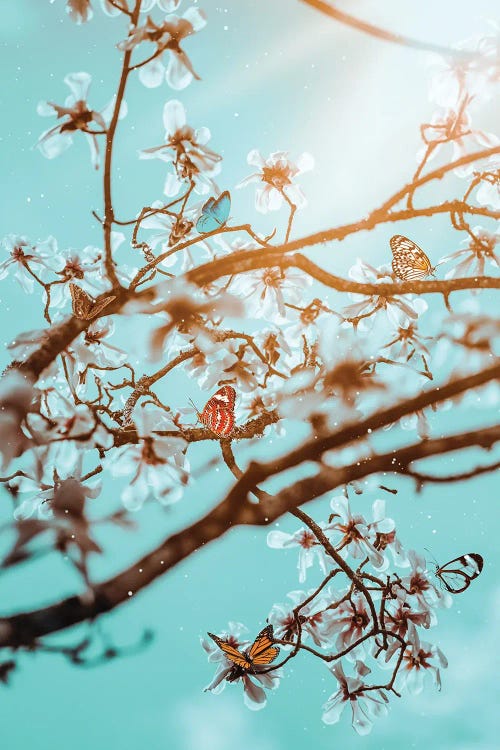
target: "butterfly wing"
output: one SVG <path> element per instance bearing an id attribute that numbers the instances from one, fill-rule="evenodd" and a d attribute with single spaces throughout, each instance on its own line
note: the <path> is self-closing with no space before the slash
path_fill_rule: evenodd
<path id="1" fill-rule="evenodd" d="M 248 652 L 248 657 L 252 664 L 253 665 L 266 665 L 272 663 L 276 658 L 281 650 L 276 646 L 274 644 L 273 625 L 268 625 L 259 633 Z"/>
<path id="2" fill-rule="evenodd" d="M 99 313 L 113 301 L 116 299 L 116 296 L 110 296 L 98 301 L 94 302 L 90 311 L 88 319 L 92 319 L 96 317 Z"/>
<path id="3" fill-rule="evenodd" d="M 482 570 L 484 562 L 482 556 L 476 553 L 468 553 L 453 560 L 442 566 L 437 569 L 436 574 L 448 592 L 456 594 L 465 591 L 473 580 L 478 577 Z"/>
<path id="4" fill-rule="evenodd" d="M 420 247 L 407 237 L 400 235 L 394 235 L 390 240 L 390 244 L 393 255 L 392 267 L 394 272 L 397 277 L 405 281 L 418 280 L 423 280 L 432 273 L 432 267 L 428 257 Z"/>
<path id="5" fill-rule="evenodd" d="M 231 386 L 227 385 L 219 389 L 208 401 L 203 410 L 199 415 L 199 420 L 215 434 L 220 437 L 228 437 L 233 431 L 235 422 L 234 413 L 234 407 L 236 395 L 235 389 Z"/>
<path id="6" fill-rule="evenodd" d="M 91 320 L 97 316 L 100 312 L 116 298 L 116 296 L 110 296 L 96 302 L 89 294 L 75 284 L 70 283 L 70 291 L 72 299 L 72 304 L 73 314 L 78 318 L 82 320 Z"/>
<path id="7" fill-rule="evenodd" d="M 252 666 L 246 656 L 237 649 L 230 645 L 228 642 L 213 634 L 208 631 L 208 635 L 214 640 L 217 645 L 223 652 L 226 657 L 237 666 L 245 670 L 247 670 Z"/>
<path id="8" fill-rule="evenodd" d="M 83 320 L 88 320 L 93 306 L 93 300 L 83 289 L 72 283 L 69 284 L 72 301 L 72 308 L 74 316 Z"/>
<path id="9" fill-rule="evenodd" d="M 224 191 L 217 199 L 213 198 L 209 198 L 202 208 L 201 215 L 196 224 L 197 231 L 202 234 L 213 231 L 223 226 L 228 221 L 231 203 L 230 195 L 228 191 Z"/>

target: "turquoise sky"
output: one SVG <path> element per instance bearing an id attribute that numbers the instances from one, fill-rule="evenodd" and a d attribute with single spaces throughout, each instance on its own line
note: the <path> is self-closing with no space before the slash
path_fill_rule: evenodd
<path id="1" fill-rule="evenodd" d="M 197 639 L 208 630 L 222 630 L 228 620 L 240 620 L 257 632 L 275 601 L 284 601 L 287 592 L 297 587 L 295 551 L 281 553 L 266 547 L 267 529 L 240 529 L 198 553 L 104 620 L 101 627 L 120 645 L 134 644 L 146 628 L 155 631 L 155 642 L 140 653 L 94 669 L 78 670 L 56 656 L 24 655 L 8 689 L 0 686 L 1 745 L 8 750 L 103 750 L 108 748 L 162 750 L 294 750 L 340 746 L 370 750 L 494 750 L 498 745 L 497 643 L 500 600 L 497 575 L 498 539 L 492 532 L 500 518 L 494 499 L 495 477 L 485 476 L 469 484 L 429 487 L 417 496 L 411 483 L 394 480 L 400 494 L 385 498 L 406 547 L 430 547 L 442 561 L 471 550 L 486 558 L 483 573 L 429 635 L 450 658 L 440 695 L 430 688 L 420 697 L 392 701 L 389 717 L 377 723 L 370 737 L 358 738 L 347 719 L 330 728 L 321 723 L 321 705 L 335 687 L 324 665 L 305 658 L 295 660 L 265 710 L 255 714 L 244 708 L 239 687 L 229 685 L 220 697 L 201 692 L 213 674 Z M 164 176 L 161 164 L 137 160 L 136 150 L 162 142 L 161 112 L 166 98 L 181 98 L 193 126 L 208 125 L 214 149 L 225 155 L 220 187 L 230 189 L 249 172 L 245 159 L 249 149 L 311 151 L 317 168 L 301 180 L 310 204 L 297 218 L 295 236 L 363 217 L 412 175 L 421 124 L 432 116 L 425 55 L 365 37 L 325 19 L 297 0 L 237 0 L 223 8 L 217 0 L 205 0 L 208 26 L 185 45 L 203 80 L 174 95 L 165 87 L 147 91 L 134 79 L 126 96 L 130 115 L 119 126 L 116 149 L 115 198 L 118 216 L 129 218 L 142 206 L 161 197 Z M 54 233 L 62 247 L 82 247 L 101 239 L 90 212 L 101 207 L 100 174 L 91 171 L 86 144 L 78 142 L 58 160 L 45 161 L 33 146 L 48 122 L 36 115 L 36 104 L 41 98 L 61 102 L 66 95 L 63 75 L 84 69 L 94 76 L 91 101 L 98 110 L 111 98 L 119 73 L 119 54 L 113 45 L 126 35 L 123 21 L 105 18 L 98 8 L 92 23 L 78 28 L 65 17 L 63 0 L 14 0 L 3 3 L 0 51 L 4 84 L 0 92 L 0 150 L 3 169 L 0 234 L 23 233 L 35 240 Z M 490 30 L 487 21 L 495 16 L 496 0 L 443 0 L 439 3 L 411 3 L 406 0 L 359 1 L 341 7 L 394 30 L 444 45 Z M 211 506 L 231 483 L 222 468 L 209 483 L 193 484 L 181 506 L 168 513 L 147 507 L 133 532 L 104 531 L 99 538 L 109 553 L 95 563 L 95 577 L 109 575 Z M 57 561 L 49 561 L 0 577 L 0 614 L 45 604 L 72 591 L 74 576 Z M 382 227 L 369 235 L 356 235 L 332 249 L 327 266 L 344 275 L 359 255 L 376 265 L 387 261 L 387 242 L 393 228 Z M 43 326 L 40 310 L 31 298 L 22 298 L 14 281 L 0 282 L 3 315 L 1 341 L 7 344 L 17 332 Z M 415 221 L 412 235 L 436 256 L 458 248 L 457 236 L 439 219 Z M 233 216 L 254 216 L 252 190 L 233 192 Z M 107 480 L 99 509 L 116 507 L 121 485 Z M 491 102 L 481 113 L 481 126 L 490 131 L 498 121 L 498 102 Z M 197 467 L 215 454 L 213 447 L 195 447 L 192 462 Z M 368 513 L 375 493 L 354 499 L 356 510 Z M 258 217 L 258 228 L 266 231 L 286 216 Z M 315 518 L 325 517 L 327 498 L 309 507 Z M 472 403 L 457 429 L 477 423 Z M 58 642 L 75 642 L 84 629 L 59 635 Z M 453 414 L 444 413 L 444 429 L 454 430 Z M 248 449 L 236 445 L 236 456 L 244 463 Z M 8 520 L 7 504 L 0 506 L 0 524 Z M 141 339 L 140 320 L 128 334 Z M 284 519 L 279 528 L 293 530 L 296 524 Z M 7 351 L 0 349 L 0 366 L 8 361 Z M 469 454 L 470 466 L 479 457 Z"/>

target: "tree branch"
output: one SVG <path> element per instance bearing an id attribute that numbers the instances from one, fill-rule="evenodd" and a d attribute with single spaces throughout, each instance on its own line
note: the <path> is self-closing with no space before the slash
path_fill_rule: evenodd
<path id="1" fill-rule="evenodd" d="M 373 414 L 359 422 L 350 424 L 331 434 L 324 436 L 315 436 L 300 447 L 291 451 L 286 455 L 266 463 L 252 462 L 231 491 L 231 500 L 244 497 L 267 478 L 281 473 L 307 461 L 319 461 L 325 452 L 345 445 L 364 437 L 381 428 L 394 423 L 404 416 L 442 402 L 486 383 L 500 378 L 500 363 L 492 367 L 469 376 L 457 379 L 424 392 L 413 398 Z"/>
<path id="2" fill-rule="evenodd" d="M 351 481 L 383 471 L 395 471 L 401 474 L 413 461 L 474 446 L 489 448 L 500 439 L 500 425 L 479 432 L 475 431 L 417 443 L 399 450 L 376 456 L 340 469 L 323 468 L 315 477 L 303 479 L 268 499 L 264 498 L 257 504 L 249 502 L 246 493 L 239 493 L 236 498 L 231 491 L 222 502 L 197 522 L 164 540 L 159 546 L 119 574 L 95 586 L 93 590 L 94 598 L 74 596 L 41 609 L 0 619 L 0 648 L 33 644 L 37 639 L 110 611 L 124 602 L 201 547 L 225 534 L 229 529 L 238 525 L 268 525 L 287 512 Z"/>
<path id="3" fill-rule="evenodd" d="M 103 177 L 104 199 L 104 218 L 103 225 L 105 258 L 104 262 L 107 275 L 114 289 L 121 286 L 117 277 L 112 256 L 111 234 L 114 215 L 111 187 L 111 176 L 113 147 L 114 139 L 129 73 L 129 66 L 132 50 L 126 50 L 123 56 L 121 74 L 112 116 L 106 137 L 105 160 Z M 130 16 L 132 29 L 137 25 L 142 0 L 136 0 L 134 8 Z"/>
<path id="4" fill-rule="evenodd" d="M 443 55 L 447 57 L 452 57 L 464 60 L 478 58 L 477 54 L 464 50 L 455 49 L 420 41 L 397 33 L 391 32 L 359 19 L 342 11 L 323 0 L 301 0 L 307 5 L 338 21 L 355 29 L 378 39 L 422 51 L 428 51 Z"/>

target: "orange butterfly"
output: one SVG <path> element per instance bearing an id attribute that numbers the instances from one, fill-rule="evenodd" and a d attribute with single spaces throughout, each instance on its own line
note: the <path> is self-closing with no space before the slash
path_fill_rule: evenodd
<path id="1" fill-rule="evenodd" d="M 253 644 L 245 652 L 241 652 L 230 644 L 225 640 L 209 632 L 208 634 L 215 642 L 225 655 L 235 665 L 226 679 L 230 682 L 234 681 L 240 677 L 247 673 L 259 673 L 258 667 L 265 666 L 273 662 L 279 654 L 280 650 L 274 643 L 273 626 L 268 624 L 257 636 Z"/>
<path id="2" fill-rule="evenodd" d="M 116 296 L 109 296 L 98 302 L 92 298 L 89 294 L 75 284 L 71 283 L 69 284 L 72 300 L 72 308 L 74 316 L 82 320 L 91 320 L 97 316 L 100 312 L 116 298 Z"/>

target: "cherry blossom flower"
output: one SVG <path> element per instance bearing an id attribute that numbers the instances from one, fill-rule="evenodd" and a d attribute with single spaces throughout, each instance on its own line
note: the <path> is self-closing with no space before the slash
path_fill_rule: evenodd
<path id="1" fill-rule="evenodd" d="M 218 694 L 226 687 L 228 679 L 232 682 L 242 682 L 244 691 L 244 702 L 247 707 L 255 711 L 264 708 L 267 701 L 267 697 L 264 688 L 274 690 L 279 686 L 280 678 L 279 670 L 268 673 L 253 672 L 252 675 L 244 674 L 234 678 L 234 663 L 229 660 L 214 642 L 210 642 L 205 638 L 201 638 L 201 645 L 208 655 L 209 662 L 217 662 L 218 666 L 214 677 L 205 690 Z M 228 631 L 218 635 L 233 647 L 241 651 L 249 642 L 240 640 L 242 633 L 248 632 L 247 628 L 239 623 L 230 623 Z"/>
<path id="2" fill-rule="evenodd" d="M 344 556 L 350 555 L 356 559 L 362 559 L 368 557 L 372 565 L 379 570 L 387 566 L 387 562 L 381 552 L 376 549 L 373 542 L 376 538 L 376 533 L 388 533 L 394 530 L 394 520 L 385 517 L 385 506 L 382 501 L 375 501 L 373 508 L 374 514 L 374 522 L 368 523 L 362 515 L 352 516 L 349 505 L 349 500 L 343 495 L 332 498 L 330 505 L 332 510 L 331 519 L 325 531 L 329 534 L 333 532 L 342 534 L 340 541 L 336 542 L 336 549 Z"/>
<path id="3" fill-rule="evenodd" d="M 71 19 L 78 24 L 84 23 L 93 19 L 93 10 L 91 0 L 66 0 L 66 10 Z M 170 13 L 174 11 L 179 7 L 181 0 L 142 0 L 141 7 L 141 13 L 147 13 L 156 6 L 161 10 L 165 12 Z M 108 0 L 100 0 L 101 7 L 105 14 L 109 16 L 118 16 L 121 12 L 119 5 L 126 11 L 129 9 L 128 0 L 115 0 L 115 5 Z M 50 0 L 51 4 L 56 0 Z"/>
<path id="4" fill-rule="evenodd" d="M 294 362 L 295 354 L 290 347 L 287 339 L 283 334 L 279 327 L 270 327 L 258 331 L 253 337 L 254 342 L 265 358 L 269 366 L 288 369 Z"/>
<path id="5" fill-rule="evenodd" d="M 409 322 L 406 325 L 394 326 L 391 335 L 391 340 L 381 348 L 388 350 L 387 355 L 395 360 L 403 360 L 407 362 L 415 355 L 426 357 L 430 356 L 429 350 L 422 339 L 428 337 L 423 337 L 419 332 L 417 323 Z"/>
<path id="6" fill-rule="evenodd" d="M 127 358 L 127 353 L 121 349 L 110 344 L 107 340 L 114 333 L 114 322 L 109 318 L 104 318 L 93 322 L 81 336 L 73 342 L 68 352 L 67 362 L 69 374 L 75 384 L 84 382 L 84 375 L 89 367 L 95 366 L 99 368 L 115 369 L 121 366 Z"/>
<path id="7" fill-rule="evenodd" d="M 14 513 L 15 519 L 26 519 L 31 517 L 35 512 L 40 519 L 47 519 L 52 517 L 54 511 L 58 513 L 61 501 L 65 496 L 66 511 L 70 512 L 72 500 L 67 491 L 75 489 L 74 502 L 79 503 L 79 508 L 73 509 L 72 514 L 77 515 L 81 514 L 85 500 L 95 498 L 101 493 L 102 483 L 98 478 L 82 483 L 83 471 L 83 451 L 74 452 L 72 461 L 65 466 L 62 474 L 60 465 L 55 482 L 53 472 L 55 455 L 54 446 L 44 446 L 33 451 L 34 465 L 31 470 L 24 470 L 24 475 L 11 480 L 10 485 L 17 493 L 30 495 L 18 504 Z M 50 479 L 43 474 L 50 472 Z M 58 494 L 62 488 L 63 494 Z"/>
<path id="8" fill-rule="evenodd" d="M 10 554 L 11 558 L 29 556 L 25 546 L 40 533 L 48 529 L 55 532 L 54 548 L 67 556 L 82 576 L 88 587 L 91 587 L 87 570 L 87 558 L 90 553 L 99 553 L 103 551 L 92 537 L 90 531 L 90 524 L 85 515 L 85 507 L 87 499 L 96 497 L 101 489 L 98 482 L 88 486 L 82 482 L 82 473 L 83 453 L 75 454 L 75 462 L 70 473 L 63 477 L 53 463 L 49 464 L 54 472 L 49 485 L 41 484 L 37 495 L 19 506 L 15 512 L 18 537 Z M 39 518 L 48 520 L 26 520 L 37 509 Z M 47 505 L 47 510 L 41 511 Z"/>
<path id="9" fill-rule="evenodd" d="M 207 362 L 206 374 L 199 379 L 207 389 L 210 381 L 214 384 L 220 381 L 236 383 L 239 391 L 252 394 L 259 386 L 259 381 L 265 373 L 265 365 L 242 343 L 230 341 L 224 343 L 225 352 L 220 360 L 218 355 L 212 355 L 211 361 Z"/>
<path id="10" fill-rule="evenodd" d="M 500 81 L 500 24 L 496 21 L 490 20 L 489 22 L 494 32 L 487 36 L 483 37 L 478 41 L 477 48 L 481 55 L 481 60 L 478 66 L 486 77 L 487 81 L 486 94 L 485 98 L 489 98 L 492 94 L 493 85 L 497 85 Z"/>
<path id="11" fill-rule="evenodd" d="M 54 237 L 49 236 L 46 240 L 32 244 L 26 237 L 13 234 L 10 234 L 3 239 L 1 245 L 10 257 L 0 263 L 0 279 L 5 278 L 11 271 L 25 292 L 31 294 L 34 288 L 35 280 L 30 271 L 35 272 L 40 278 L 48 271 L 58 267 L 60 261 L 58 255 L 57 243 Z"/>
<path id="12" fill-rule="evenodd" d="M 73 21 L 78 24 L 84 23 L 92 19 L 93 15 L 93 11 L 91 3 L 91 0 L 66 0 L 66 11 L 71 19 Z M 56 0 L 50 0 L 52 5 Z"/>
<path id="13" fill-rule="evenodd" d="M 74 132 L 84 132 L 89 144 L 92 164 L 96 170 L 99 166 L 99 154 L 97 136 L 104 134 L 111 119 L 114 105 L 114 99 L 100 112 L 88 108 L 87 97 L 92 77 L 86 72 L 67 74 L 63 81 L 70 87 L 71 94 L 66 98 L 64 106 L 49 102 L 40 102 L 37 108 L 38 114 L 42 116 L 55 116 L 59 119 L 63 118 L 61 123 L 45 131 L 38 140 L 37 145 L 43 156 L 49 159 L 57 157 L 71 146 Z M 120 108 L 120 118 L 125 117 L 127 110 L 126 105 L 123 101 Z"/>
<path id="14" fill-rule="evenodd" d="M 311 303 L 304 307 L 297 307 L 297 320 L 285 329 L 287 338 L 293 346 L 303 346 L 303 336 L 309 341 L 314 340 L 318 338 L 318 328 L 325 319 L 330 316 L 337 316 L 338 314 L 329 309 L 320 299 L 314 298 Z"/>
<path id="15" fill-rule="evenodd" d="M 247 159 L 249 165 L 256 167 L 260 170 L 245 178 L 237 187 L 241 187 L 254 182 L 260 183 L 256 193 L 255 205 L 257 210 L 262 213 L 266 213 L 270 211 L 279 210 L 287 200 L 297 208 L 301 208 L 306 205 L 307 201 L 300 187 L 294 183 L 294 179 L 301 174 L 310 170 L 314 167 L 314 159 L 309 153 L 303 153 L 294 164 L 288 157 L 288 152 L 282 151 L 271 153 L 269 157 L 265 160 L 258 150 L 254 149 L 249 152 Z"/>
<path id="16" fill-rule="evenodd" d="M 449 110 L 457 110 L 465 94 L 469 97 L 472 102 L 482 98 L 487 84 L 487 78 L 484 72 L 473 58 L 453 56 L 448 58 L 433 56 L 432 63 L 434 69 L 429 88 L 429 96 L 430 100 Z M 462 48 L 468 46 L 467 42 L 457 45 Z"/>
<path id="17" fill-rule="evenodd" d="M 268 533 L 267 540 L 268 546 L 275 549 L 285 549 L 291 547 L 299 547 L 298 569 L 299 571 L 299 582 L 303 582 L 306 580 L 307 570 L 313 566 L 316 559 L 323 573 L 326 574 L 326 562 L 324 549 L 318 542 L 310 530 L 302 528 L 292 534 L 289 534 L 278 530 L 274 530 Z"/>
<path id="18" fill-rule="evenodd" d="M 22 429 L 24 423 L 31 408 L 32 402 L 35 394 L 31 380 L 16 369 L 6 372 L 0 382 L 0 452 L 2 456 L 1 469 L 5 470 L 12 459 L 20 455 L 30 446 L 31 442 L 29 438 Z"/>
<path id="19" fill-rule="evenodd" d="M 375 535 L 374 546 L 377 550 L 383 553 L 386 549 L 390 550 L 394 564 L 399 567 L 408 567 L 409 563 L 407 555 L 394 529 L 390 532 L 383 532 L 377 531 Z M 383 501 L 375 501 L 379 503 Z"/>
<path id="20" fill-rule="evenodd" d="M 493 210 L 500 210 L 500 156 L 496 155 L 489 160 L 478 175 L 480 178 L 479 186 L 476 193 L 476 200 L 480 205 L 489 207 Z"/>
<path id="21" fill-rule="evenodd" d="M 109 460 L 109 470 L 113 476 L 133 476 L 121 495 L 124 506 L 131 511 L 139 510 L 147 499 L 154 498 L 164 505 L 168 505 L 180 500 L 182 493 L 182 485 L 186 484 L 188 464 L 184 454 L 187 444 L 181 436 L 164 437 L 154 434 L 156 430 L 178 431 L 178 428 L 165 412 L 150 403 L 145 406 L 137 404 L 131 416 L 138 432 L 138 445 L 126 445 L 116 450 Z"/>
<path id="22" fill-rule="evenodd" d="M 260 416 L 265 412 L 269 412 L 276 408 L 277 397 L 272 388 L 268 388 L 264 391 L 253 391 L 243 392 L 241 400 L 239 404 L 239 411 L 242 415 L 242 421 L 255 418 Z M 265 434 L 272 429 L 279 435 L 285 435 L 283 428 L 279 421 L 274 424 L 267 426 L 264 433 Z"/>
<path id="23" fill-rule="evenodd" d="M 387 697 L 382 690 L 363 691 L 364 683 L 357 677 L 346 677 L 341 661 L 328 668 L 337 680 L 339 687 L 336 693 L 332 694 L 323 707 L 322 721 L 326 724 L 336 724 L 339 720 L 344 709 L 349 703 L 352 713 L 352 726 L 359 735 L 369 735 L 373 725 L 373 719 L 387 714 Z"/>
<path id="24" fill-rule="evenodd" d="M 58 309 L 64 307 L 70 299 L 69 284 L 73 282 L 95 297 L 103 291 L 103 251 L 93 246 L 86 246 L 82 250 L 66 249 L 59 251 L 58 256 L 59 265 L 56 270 L 59 279 L 50 286 L 50 307 Z"/>
<path id="25" fill-rule="evenodd" d="M 201 10 L 192 7 L 187 9 L 181 18 L 175 15 L 166 16 L 162 24 L 156 24 L 149 15 L 145 24 L 134 29 L 126 40 L 120 43 L 118 47 L 123 50 L 131 50 L 143 41 L 150 42 L 156 44 L 156 51 L 153 59 L 139 67 L 139 79 L 147 88 L 154 88 L 160 86 L 164 78 L 172 89 L 179 90 L 186 88 L 194 78 L 200 80 L 193 67 L 189 58 L 181 47 L 183 40 L 204 28 L 207 19 Z M 163 61 L 163 55 L 167 51 L 170 58 L 166 67 Z"/>
<path id="26" fill-rule="evenodd" d="M 498 258 L 495 251 L 496 246 L 500 240 L 500 229 L 493 233 L 488 232 L 479 226 L 475 226 L 471 232 L 472 236 L 462 242 L 468 246 L 442 258 L 442 262 L 448 262 L 453 260 L 460 259 L 460 262 L 451 270 L 446 275 L 447 279 L 469 275 L 474 276 L 478 275 L 481 276 L 485 274 L 485 266 L 487 262 L 494 268 L 499 268 Z"/>
<path id="27" fill-rule="evenodd" d="M 386 604 L 385 620 L 390 631 L 403 638 L 414 647 L 419 647 L 419 639 L 416 627 L 422 627 L 427 629 L 437 622 L 434 613 L 428 610 L 413 610 L 409 604 L 396 600 L 398 602 L 395 607 L 393 601 Z M 401 649 L 401 641 L 389 635 L 389 644 L 384 661 L 388 662 L 391 660 L 394 653 Z M 375 648 L 379 648 L 375 643 Z"/>
<path id="28" fill-rule="evenodd" d="M 457 111 L 450 109 L 434 114 L 430 123 L 423 125 L 421 131 L 425 146 L 417 155 L 417 161 L 421 161 L 426 156 L 428 161 L 434 159 L 445 144 L 451 144 L 453 150 L 449 161 L 455 161 L 479 148 L 490 148 L 499 144 L 500 142 L 496 135 L 472 128 L 470 115 L 464 105 Z M 461 177 L 466 177 L 473 172 L 474 164 L 471 162 L 456 168 L 454 172 Z"/>
<path id="29" fill-rule="evenodd" d="M 160 244 L 163 252 L 180 242 L 189 239 L 194 233 L 193 229 L 199 212 L 198 207 L 193 207 L 184 211 L 180 219 L 177 215 L 170 213 L 166 213 L 161 210 L 163 205 L 162 201 L 154 201 L 150 207 L 156 211 L 147 217 L 142 221 L 141 226 L 144 229 L 159 230 L 148 238 L 148 244 L 155 250 Z M 172 266 L 176 261 L 180 254 L 173 254 L 161 262 L 165 266 Z"/>
<path id="30" fill-rule="evenodd" d="M 277 639 L 294 640 L 298 633 L 297 619 L 294 613 L 294 609 L 314 593 L 313 589 L 307 592 L 301 591 L 288 592 L 287 596 L 291 601 L 285 604 L 275 603 L 267 619 L 274 627 L 274 634 Z M 300 607 L 298 611 L 298 619 L 301 627 L 302 641 L 309 635 L 317 646 L 324 646 L 328 643 L 323 634 L 322 630 L 325 620 L 325 611 L 329 599 L 328 592 L 325 591 L 308 603 Z"/>
<path id="31" fill-rule="evenodd" d="M 423 641 L 415 645 L 410 646 L 404 653 L 401 667 L 396 678 L 396 685 L 399 690 L 406 687 L 411 695 L 416 695 L 422 692 L 424 684 L 424 679 L 426 674 L 430 675 L 437 689 L 441 690 L 441 681 L 440 668 L 446 668 L 448 665 L 447 659 L 438 647 L 429 643 Z"/>
<path id="32" fill-rule="evenodd" d="M 64 396 L 60 391 L 55 389 L 47 393 L 45 401 L 41 404 L 40 413 L 33 413 L 28 416 L 27 423 L 30 431 L 38 444 L 56 441 L 57 465 L 63 467 L 72 461 L 75 453 L 86 448 L 98 447 L 102 449 L 110 448 L 113 443 L 113 438 L 88 405 L 81 403 L 75 404 Z"/>
<path id="33" fill-rule="evenodd" d="M 165 144 L 140 151 L 140 159 L 158 159 L 172 164 L 176 173 L 167 175 L 164 191 L 167 196 L 175 196 L 179 191 L 183 183 L 187 181 L 192 182 L 196 192 L 203 194 L 216 187 L 211 178 L 220 172 L 220 162 L 222 157 L 211 150 L 206 145 L 211 137 L 209 129 L 205 127 L 195 130 L 187 124 L 185 108 L 179 100 L 170 100 L 165 103 L 163 111 L 163 121 L 165 128 Z"/>
<path id="34" fill-rule="evenodd" d="M 161 10 L 167 13 L 171 13 L 177 9 L 181 3 L 181 0 L 142 0 L 141 9 L 141 13 L 147 13 L 151 11 L 156 5 L 160 11 Z"/>
<path id="35" fill-rule="evenodd" d="M 264 318 L 272 322 L 278 322 L 277 314 L 283 318 L 287 316 L 286 303 L 295 304 L 302 302 L 304 291 L 311 283 L 311 279 L 299 271 L 283 271 L 278 268 L 271 267 L 237 275 L 230 288 L 232 293 L 245 300 L 248 315 L 257 318 Z"/>
<path id="36" fill-rule="evenodd" d="M 187 361 L 184 368 L 188 375 L 196 379 L 200 387 L 204 389 L 212 389 L 226 374 L 229 369 L 237 360 L 236 355 L 231 351 L 213 342 L 212 346 L 199 351 Z"/>
<path id="37" fill-rule="evenodd" d="M 338 651 L 343 651 L 361 639 L 371 623 L 371 619 L 366 607 L 366 602 L 363 595 L 353 594 L 349 600 L 343 602 L 329 613 L 328 619 L 322 634 L 328 639 L 336 636 L 335 646 Z M 350 659 L 363 658 L 364 654 L 363 644 L 359 644 L 351 650 L 346 657 Z"/>
<path id="38" fill-rule="evenodd" d="M 66 0 L 66 11 L 70 17 L 75 23 L 80 24 L 90 21 L 93 17 L 93 10 L 91 0 Z M 109 0 L 101 0 L 101 6 L 106 15 L 115 16 L 121 12 L 120 9 L 110 3 Z M 127 0 L 116 0 L 126 10 L 127 8 Z M 146 2 L 150 3 L 150 0 L 143 0 L 143 6 Z M 52 3 L 56 0 L 49 0 Z"/>
<path id="39" fill-rule="evenodd" d="M 447 592 L 442 591 L 433 584 L 427 574 L 425 558 L 412 549 L 407 553 L 411 569 L 408 575 L 401 579 L 401 588 L 395 589 L 395 592 L 403 602 L 407 601 L 412 602 L 407 596 L 413 597 L 421 610 L 426 610 L 431 611 L 438 606 L 449 608 L 452 603 L 451 597 Z"/>
<path id="40" fill-rule="evenodd" d="M 420 297 L 415 297 L 411 295 L 385 297 L 380 295 L 369 296 L 354 293 L 349 295 L 356 302 L 343 308 L 344 317 L 351 321 L 363 331 L 367 331 L 373 323 L 375 315 L 380 312 L 384 312 L 390 324 L 397 327 L 406 325 L 410 322 L 415 321 L 421 314 L 427 310 L 427 303 Z M 375 284 L 381 282 L 390 284 L 393 280 L 390 270 L 387 266 L 374 267 L 358 258 L 356 264 L 349 270 L 349 277 L 358 282 L 363 283 Z"/>

